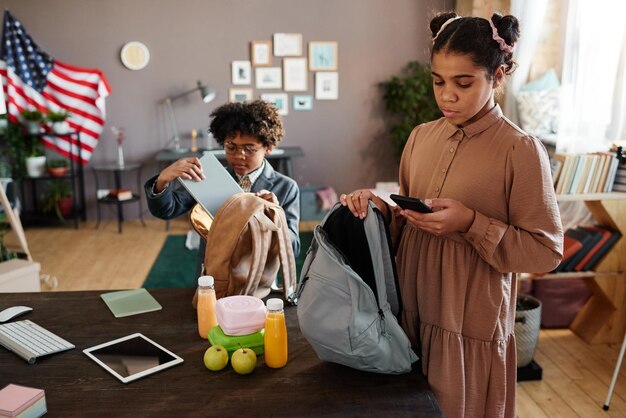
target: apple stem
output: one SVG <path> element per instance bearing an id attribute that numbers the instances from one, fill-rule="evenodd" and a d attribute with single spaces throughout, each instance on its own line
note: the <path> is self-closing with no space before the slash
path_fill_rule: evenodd
<path id="1" fill-rule="evenodd" d="M 245 353 L 245 348 L 243 347 L 242 346 L 240 342 L 238 342 L 238 344 L 242 350 L 243 353 Z"/>

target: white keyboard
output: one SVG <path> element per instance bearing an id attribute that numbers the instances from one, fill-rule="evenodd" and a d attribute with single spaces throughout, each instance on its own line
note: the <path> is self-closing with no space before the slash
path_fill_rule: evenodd
<path id="1" fill-rule="evenodd" d="M 0 344 L 11 351 L 23 358 L 30 364 L 34 364 L 38 357 L 56 353 L 75 348 L 75 346 L 62 338 L 29 320 L 23 320 L 0 325 Z"/>

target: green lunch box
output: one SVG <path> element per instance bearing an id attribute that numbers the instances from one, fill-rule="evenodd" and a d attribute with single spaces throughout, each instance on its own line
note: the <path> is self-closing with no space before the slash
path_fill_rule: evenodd
<path id="1" fill-rule="evenodd" d="M 226 335 L 218 324 L 210 330 L 208 335 L 208 339 L 211 345 L 222 345 L 228 352 L 230 357 L 233 352 L 242 347 L 251 349 L 258 355 L 264 354 L 264 329 L 252 334 L 237 336 Z"/>

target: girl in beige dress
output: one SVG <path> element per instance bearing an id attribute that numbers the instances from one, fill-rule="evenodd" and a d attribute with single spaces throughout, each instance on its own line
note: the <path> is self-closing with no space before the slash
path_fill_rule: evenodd
<path id="1" fill-rule="evenodd" d="M 561 261 L 563 234 L 546 152 L 540 141 L 528 135 L 503 116 L 501 109 L 494 101 L 494 92 L 513 69 L 512 52 L 520 32 L 516 17 L 495 14 L 489 19 L 456 16 L 453 12 L 437 15 L 430 23 L 433 40 L 431 62 L 435 97 L 444 118 L 415 127 L 403 151 L 399 174 L 400 194 L 425 199 L 435 213 L 425 214 L 391 207 L 368 190 L 358 190 L 339 198 L 357 217 L 365 218 L 368 200 L 372 199 L 390 221 L 397 252 L 396 258 L 404 308 L 402 324 L 413 345 L 422 355 L 422 369 L 446 417 L 515 417 L 516 353 L 514 330 L 516 294 L 513 272 L 543 272 L 553 270 Z"/>

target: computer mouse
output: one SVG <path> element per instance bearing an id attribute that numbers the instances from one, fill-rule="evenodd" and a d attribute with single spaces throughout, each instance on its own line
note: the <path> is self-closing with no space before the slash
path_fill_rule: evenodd
<path id="1" fill-rule="evenodd" d="M 8 321 L 15 317 L 33 310 L 31 307 L 23 306 L 13 306 L 0 311 L 0 323 Z"/>

